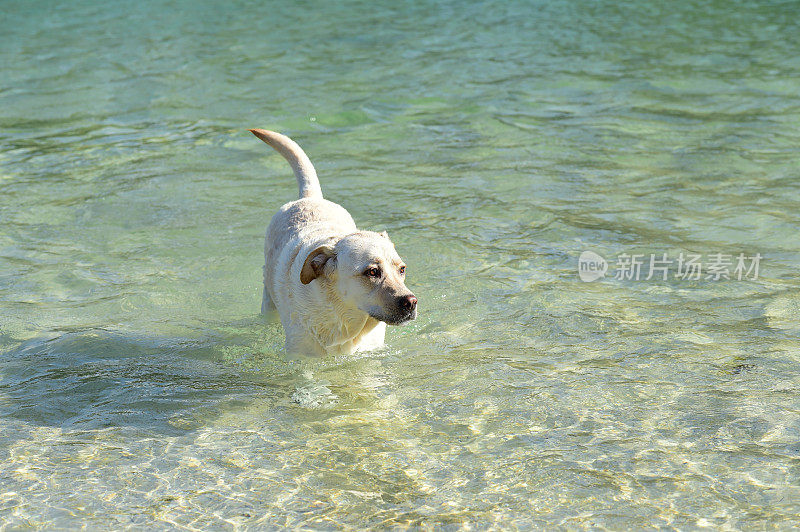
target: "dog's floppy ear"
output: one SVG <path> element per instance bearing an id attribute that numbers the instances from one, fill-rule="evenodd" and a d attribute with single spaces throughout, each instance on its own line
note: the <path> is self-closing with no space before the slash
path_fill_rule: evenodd
<path id="1" fill-rule="evenodd" d="M 322 245 L 313 250 L 307 257 L 303 265 L 300 276 L 301 284 L 307 284 L 322 274 L 327 261 L 335 256 L 334 249 L 328 245 Z"/>
<path id="2" fill-rule="evenodd" d="M 388 233 L 386 230 L 383 231 L 378 234 L 383 237 L 388 239 L 389 238 Z"/>

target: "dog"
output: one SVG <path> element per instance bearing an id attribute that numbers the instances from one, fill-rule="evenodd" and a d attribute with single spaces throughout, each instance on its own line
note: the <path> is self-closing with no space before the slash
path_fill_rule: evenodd
<path id="1" fill-rule="evenodd" d="M 405 285 L 405 264 L 398 254 L 387 233 L 359 230 L 350 214 L 340 205 L 324 199 L 316 172 L 310 160 L 298 144 L 285 135 L 262 129 L 249 129 L 253 134 L 276 150 L 288 161 L 294 172 L 299 186 L 299 199 L 284 204 L 272 218 L 266 233 L 262 314 L 277 308 L 285 333 L 287 353 L 305 355 L 336 355 L 377 348 L 384 344 L 386 325 L 399 325 L 417 318 L 417 298 Z"/>

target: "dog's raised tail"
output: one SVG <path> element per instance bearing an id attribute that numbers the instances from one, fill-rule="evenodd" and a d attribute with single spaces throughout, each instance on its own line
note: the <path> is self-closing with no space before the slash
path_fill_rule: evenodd
<path id="1" fill-rule="evenodd" d="M 288 137 L 279 133 L 273 131 L 262 129 L 249 129 L 254 135 L 269 145 L 281 154 L 289 163 L 293 170 L 298 182 L 300 198 L 318 197 L 321 198 L 322 194 L 318 178 L 315 170 L 309 158 L 298 144 Z"/>

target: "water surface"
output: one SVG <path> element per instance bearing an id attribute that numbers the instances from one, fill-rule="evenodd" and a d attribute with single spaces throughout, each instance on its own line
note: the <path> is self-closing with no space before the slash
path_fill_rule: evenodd
<path id="1" fill-rule="evenodd" d="M 0 22 L 0 378 L 0 527 L 214 529 L 249 527 L 642 528 L 786 528 L 800 525 L 800 281 L 798 151 L 800 137 L 800 8 L 795 1 L 557 1 L 535 2 L 170 2 L 25 2 L 5 5 Z M 249 126 L 276 129 L 295 137 L 315 162 L 326 197 L 347 207 L 361 227 L 389 232 L 408 265 L 408 283 L 420 299 L 420 317 L 410 326 L 390 329 L 385 350 L 306 363 L 285 360 L 279 322 L 259 316 L 263 234 L 272 212 L 297 194 L 287 163 L 247 132 Z M 720 281 L 679 279 L 579 281 L 577 258 L 587 248 L 612 260 L 622 253 L 763 255 L 758 279 Z"/>

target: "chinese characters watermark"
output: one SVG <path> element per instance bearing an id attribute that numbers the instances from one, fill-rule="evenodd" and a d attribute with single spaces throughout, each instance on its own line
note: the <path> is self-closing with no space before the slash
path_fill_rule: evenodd
<path id="1" fill-rule="evenodd" d="M 720 253 L 712 253 L 705 256 L 698 254 L 681 252 L 677 257 L 671 258 L 667 253 L 635 254 L 620 253 L 616 258 L 613 276 L 615 280 L 646 280 L 667 281 L 670 277 L 681 280 L 704 280 L 709 281 L 732 280 L 758 280 L 760 262 L 762 258 L 759 252 L 751 256 L 741 253 L 737 255 Z M 599 254 L 587 250 L 581 253 L 578 262 L 578 275 L 583 282 L 590 282 L 605 277 L 609 269 L 609 263 Z"/>

